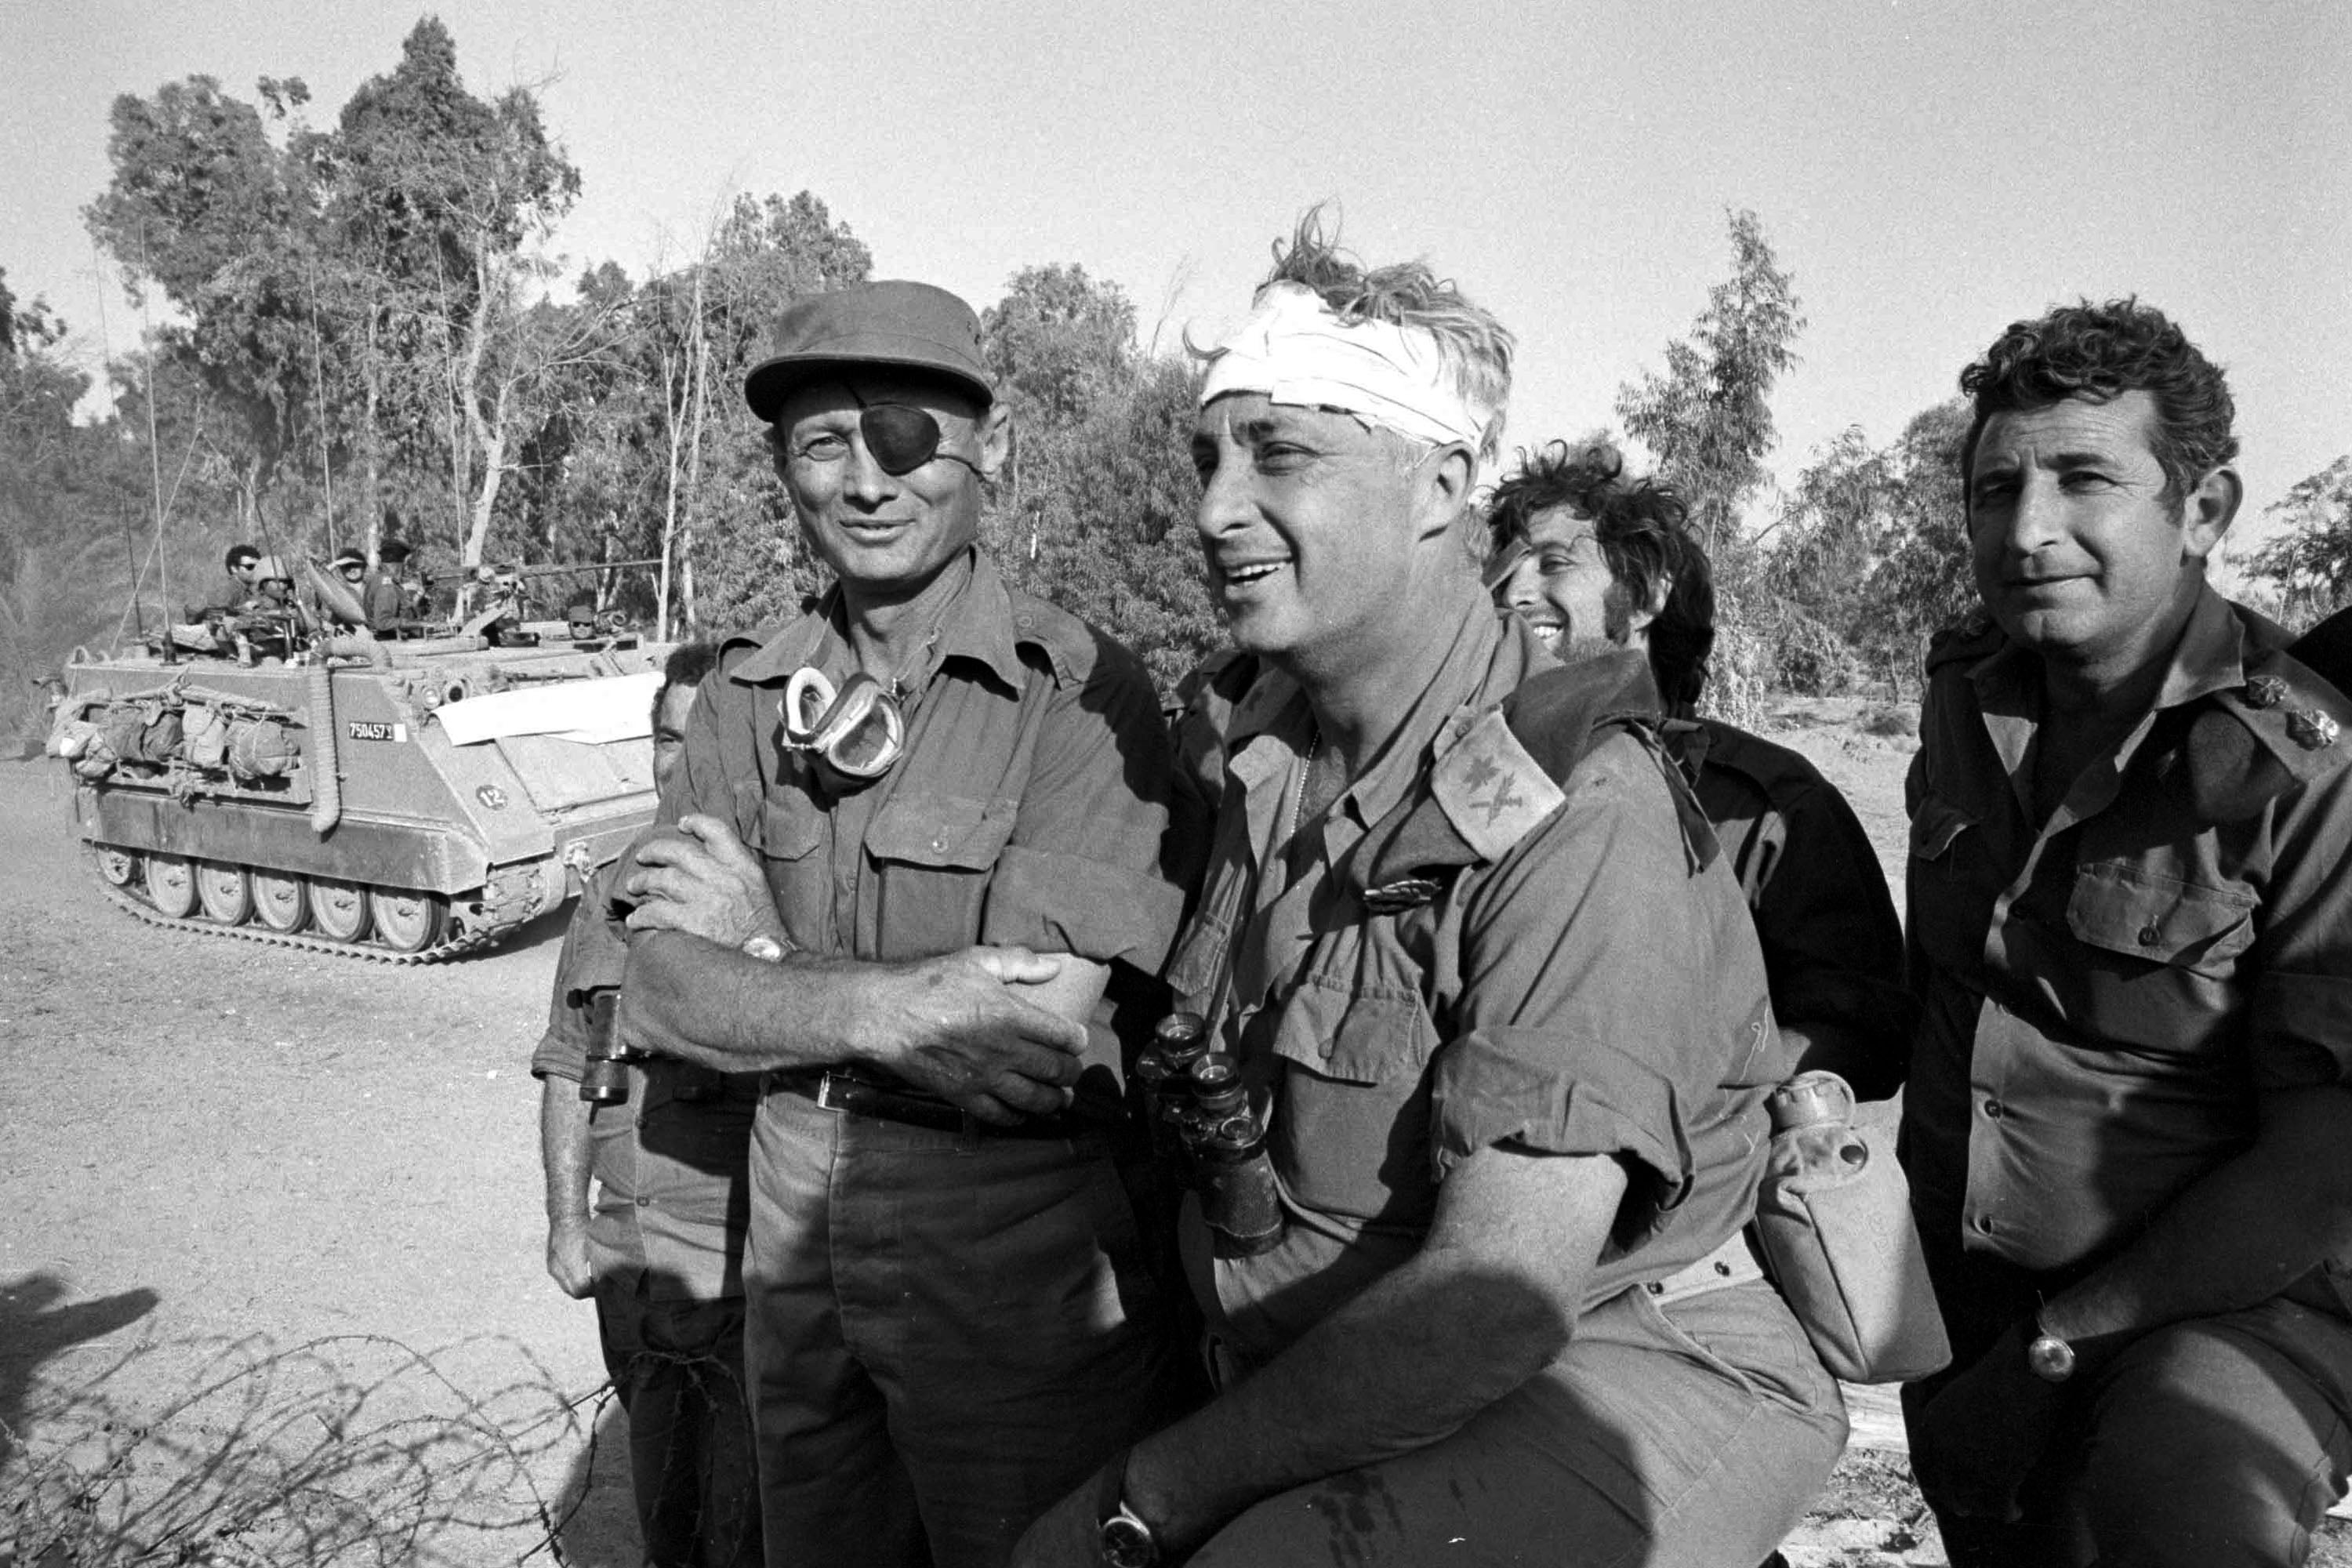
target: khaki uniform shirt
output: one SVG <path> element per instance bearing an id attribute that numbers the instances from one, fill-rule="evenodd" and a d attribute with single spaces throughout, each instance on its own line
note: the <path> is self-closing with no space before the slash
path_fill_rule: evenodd
<path id="1" fill-rule="evenodd" d="M 864 788 L 835 793 L 782 738 L 782 697 L 791 676 L 812 665 L 839 686 L 856 668 L 834 595 L 705 683 L 688 721 L 683 757 L 663 795 L 662 821 L 697 811 L 728 821 L 763 863 L 776 908 L 794 944 L 813 953 L 875 962 L 931 958 L 975 944 L 1016 945 L 1156 973 L 1180 916 L 1181 897 L 1160 874 L 1172 759 L 1150 679 L 1131 654 L 1068 613 L 1004 585 L 984 553 L 973 552 L 970 581 L 944 611 L 927 670 L 911 679 L 904 754 L 887 776 Z M 1086 1094 L 1117 1101 L 1121 1061 L 1113 1019 L 1122 997 L 1117 976 L 1094 1021 Z"/>
<path id="2" fill-rule="evenodd" d="M 1587 1307 L 1704 1258 L 1748 1217 L 1767 1139 L 1759 1072 L 1777 1052 L 1761 959 L 1739 889 L 1718 855 L 1700 872 L 1671 792 L 1682 787 L 1654 742 L 1620 730 L 1604 734 L 1570 773 L 1564 793 L 1527 759 L 1487 751 L 1501 700 L 1554 662 L 1513 618 L 1479 615 L 1463 624 L 1441 671 L 1380 760 L 1348 789 L 1324 820 L 1294 837 L 1291 816 L 1314 726 L 1303 694 L 1278 671 L 1261 676 L 1230 710 L 1208 878 L 1169 973 L 1184 1005 L 1210 1018 L 1217 1048 L 1239 1055 L 1257 1101 L 1272 1105 L 1268 1142 L 1287 1226 L 1282 1245 L 1259 1258 L 1217 1260 L 1208 1279 L 1199 1246 L 1189 1247 L 1195 1284 L 1218 1331 L 1247 1357 L 1269 1357 L 1421 1246 L 1447 1173 L 1476 1151 L 1502 1142 L 1538 1152 L 1619 1156 L 1633 1177 L 1612 1241 L 1589 1281 Z M 1370 829 L 1440 773 L 1454 781 L 1466 837 L 1495 851 L 1419 907 L 1378 913 L 1333 870 Z"/>
<path id="3" fill-rule="evenodd" d="M 2040 662 L 1983 619 L 1937 647 L 1907 795 L 1912 818 L 1908 898 L 1913 981 L 1926 1009 L 1906 1094 L 1904 1152 L 1931 1263 L 1957 1248 L 2037 1271 L 2083 1272 L 2125 1244 L 2188 1185 L 2247 1148 L 2256 1131 L 2256 1093 L 2343 1082 L 2352 1059 L 2352 738 L 2341 733 L 2352 712 L 2334 689 L 2276 648 L 2275 631 L 2207 590 L 2195 606 L 2153 709 L 2105 760 L 2086 768 L 2046 822 L 2031 817 L 2032 753 L 2040 721 Z"/>

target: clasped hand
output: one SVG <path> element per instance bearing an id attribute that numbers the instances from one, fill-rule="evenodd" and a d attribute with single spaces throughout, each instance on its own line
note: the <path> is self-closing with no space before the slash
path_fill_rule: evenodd
<path id="1" fill-rule="evenodd" d="M 1066 1107 L 1086 1043 L 1084 1026 L 1029 999 L 1063 973 L 1061 958 L 1013 947 L 978 947 L 908 963 L 824 965 L 794 973 L 805 993 L 834 992 L 842 1007 L 833 1022 L 843 1039 L 847 1058 L 883 1068 L 917 1089 L 939 1095 L 985 1121 L 1005 1124 Z M 726 823 L 707 815 L 688 815 L 676 829 L 640 845 L 620 890 L 635 903 L 625 922 L 633 931 L 677 931 L 733 949 L 762 934 L 788 942 L 760 863 Z"/>
<path id="2" fill-rule="evenodd" d="M 636 847 L 633 868 L 621 883 L 622 893 L 635 904 L 625 922 L 632 931 L 666 930 L 698 936 L 724 946 L 736 947 L 761 934 L 782 940 L 784 934 L 761 866 L 729 826 L 714 816 L 696 814 L 682 817 L 673 832 L 656 836 Z"/>

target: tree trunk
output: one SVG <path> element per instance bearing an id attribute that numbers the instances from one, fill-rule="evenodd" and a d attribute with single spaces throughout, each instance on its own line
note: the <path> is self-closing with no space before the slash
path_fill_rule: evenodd
<path id="1" fill-rule="evenodd" d="M 679 545 L 683 624 L 688 637 L 699 632 L 699 616 L 696 597 L 694 566 L 695 522 L 700 492 L 703 437 L 707 423 L 709 375 L 709 346 L 698 308 L 695 319 L 695 355 L 693 414 L 689 429 L 688 470 L 684 513 Z"/>

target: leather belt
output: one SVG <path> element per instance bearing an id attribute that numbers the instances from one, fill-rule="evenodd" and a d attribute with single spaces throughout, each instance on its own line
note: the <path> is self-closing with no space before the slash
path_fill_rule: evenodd
<path id="1" fill-rule="evenodd" d="M 941 1098 L 835 1068 L 770 1074 L 766 1084 L 771 1090 L 785 1090 L 812 1100 L 820 1110 L 955 1134 L 1064 1141 L 1107 1131 L 1098 1121 L 1070 1110 L 1046 1117 L 1033 1116 L 1010 1126 L 983 1121 Z"/>

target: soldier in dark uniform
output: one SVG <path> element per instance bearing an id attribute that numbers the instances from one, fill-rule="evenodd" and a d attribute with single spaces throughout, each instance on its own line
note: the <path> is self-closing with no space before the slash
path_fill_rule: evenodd
<path id="1" fill-rule="evenodd" d="M 1685 527 L 1685 505 L 1665 487 L 1624 482 L 1619 455 L 1603 443 L 1577 447 L 1556 442 L 1525 458 L 1488 502 L 1489 581 L 1499 604 L 1519 615 L 1563 658 L 1628 647 L 1646 653 L 1670 717 L 1668 738 L 1740 881 L 1758 931 L 1790 1074 L 1816 1068 L 1840 1072 L 1864 1098 L 1885 1098 L 1899 1088 L 1916 1011 L 1904 985 L 1902 933 L 1882 869 L 1864 828 L 1842 794 L 1802 755 L 1696 710 L 1716 633 L 1711 563 Z"/>
<path id="2" fill-rule="evenodd" d="M 1919 1226 L 1956 1354 L 1951 1370 L 1905 1391 L 1913 1464 L 1957 1564 L 2297 1563 L 2352 1461 L 2352 1333 L 2343 1263 L 2352 1247 L 2352 808 L 2344 698 L 2284 651 L 2277 628 L 2215 595 L 2203 568 L 2241 503 L 2231 402 L 2222 374 L 2159 312 L 2130 301 L 2065 308 L 2011 326 L 1960 379 L 1976 409 L 1963 462 L 1975 573 L 1986 610 L 1932 647 L 1920 751 L 1910 775 L 1909 947 L 1924 1015 L 1906 1088 L 1903 1142 Z"/>

